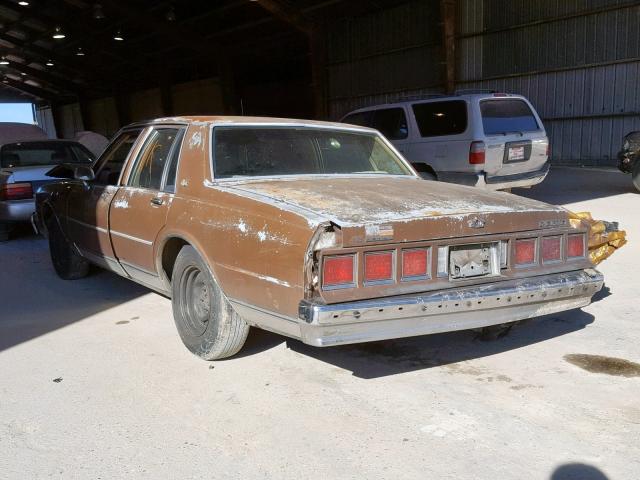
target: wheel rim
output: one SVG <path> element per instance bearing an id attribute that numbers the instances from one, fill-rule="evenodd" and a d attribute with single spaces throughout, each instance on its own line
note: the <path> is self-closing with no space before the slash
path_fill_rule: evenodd
<path id="1" fill-rule="evenodd" d="M 205 275 L 200 269 L 195 266 L 190 266 L 183 272 L 180 284 L 180 305 L 182 322 L 191 336 L 202 336 L 207 329 L 209 323 L 211 307 L 210 302 L 210 290 Z"/>

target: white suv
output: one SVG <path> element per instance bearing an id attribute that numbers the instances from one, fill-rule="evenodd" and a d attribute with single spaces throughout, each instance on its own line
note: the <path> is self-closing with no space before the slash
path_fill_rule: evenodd
<path id="1" fill-rule="evenodd" d="M 549 142 L 540 119 L 530 102 L 522 96 L 502 93 L 484 93 L 447 96 L 436 96 L 426 99 L 401 102 L 364 108 L 352 112 L 343 117 L 342 122 L 376 128 L 391 141 L 423 177 L 491 189 L 508 189 L 514 187 L 528 187 L 541 182 L 548 173 Z"/>

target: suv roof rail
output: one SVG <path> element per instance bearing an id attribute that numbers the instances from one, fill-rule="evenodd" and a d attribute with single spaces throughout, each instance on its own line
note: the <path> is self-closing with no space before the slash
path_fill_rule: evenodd
<path id="1" fill-rule="evenodd" d="M 455 91 L 453 95 L 477 94 L 489 94 L 498 93 L 496 90 L 492 89 L 461 89 Z"/>
<path id="2" fill-rule="evenodd" d="M 424 100 L 432 98 L 440 98 L 449 96 L 451 95 L 439 94 L 418 94 L 414 95 L 404 95 L 400 96 L 397 100 L 398 102 L 407 101 Z"/>

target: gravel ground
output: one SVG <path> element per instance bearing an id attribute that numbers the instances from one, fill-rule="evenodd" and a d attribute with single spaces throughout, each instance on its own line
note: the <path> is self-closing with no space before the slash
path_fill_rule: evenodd
<path id="1" fill-rule="evenodd" d="M 107 272 L 97 271 L 84 280 L 67 282 L 57 279 L 50 266 L 46 242 L 24 230 L 13 240 L 0 246 L 0 477 L 15 479 L 56 478 L 248 478 L 414 479 L 437 478 L 510 479 L 629 479 L 640 478 L 640 378 L 635 366 L 608 357 L 640 363 L 638 252 L 640 194 L 634 193 L 630 178 L 616 172 L 557 168 L 541 186 L 516 193 L 592 212 L 596 218 L 619 221 L 627 230 L 630 243 L 601 266 L 607 285 L 589 308 L 545 317 L 516 326 L 505 338 L 482 342 L 474 332 L 461 332 L 319 350 L 276 335 L 254 330 L 240 356 L 211 364 L 193 357 L 182 345 L 173 324 L 169 300 Z M 600 364 L 568 355 L 603 355 Z"/>

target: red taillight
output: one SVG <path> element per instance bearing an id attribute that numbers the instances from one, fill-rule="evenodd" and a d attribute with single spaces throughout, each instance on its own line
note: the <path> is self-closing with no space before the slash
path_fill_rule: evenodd
<path id="1" fill-rule="evenodd" d="M 469 164 L 485 164 L 485 145 L 483 141 L 475 141 L 471 143 L 469 153 Z"/>
<path id="2" fill-rule="evenodd" d="M 585 234 L 574 234 L 572 235 L 568 235 L 567 248 L 567 257 L 585 257 Z"/>
<path id="3" fill-rule="evenodd" d="M 534 238 L 530 239 L 524 239 L 516 240 L 515 245 L 515 261 L 516 265 L 527 265 L 534 264 L 536 259 L 536 248 L 537 240 Z"/>
<path id="4" fill-rule="evenodd" d="M 345 255 L 343 256 L 325 257 L 323 263 L 323 286 L 333 286 L 354 284 L 354 255 Z"/>
<path id="5" fill-rule="evenodd" d="M 543 263 L 548 262 L 561 261 L 561 236 L 555 236 L 553 237 L 546 237 L 542 239 L 542 257 Z"/>
<path id="6" fill-rule="evenodd" d="M 410 250 L 404 250 L 402 254 L 402 278 L 413 277 L 424 277 L 428 276 L 428 249 L 412 249 Z"/>
<path id="7" fill-rule="evenodd" d="M 550 143 L 547 143 L 546 152 L 547 158 L 550 158 L 551 154 L 551 147 Z"/>
<path id="8" fill-rule="evenodd" d="M 33 192 L 32 187 L 30 183 L 15 183 L 11 184 L 6 184 L 0 185 L 0 200 L 15 200 L 28 199 L 33 197 Z"/>
<path id="9" fill-rule="evenodd" d="M 392 252 L 382 252 L 378 253 L 369 253 L 365 254 L 364 259 L 365 266 L 364 267 L 365 272 L 364 275 L 365 281 L 382 281 L 391 280 L 393 277 L 393 256 Z"/>

